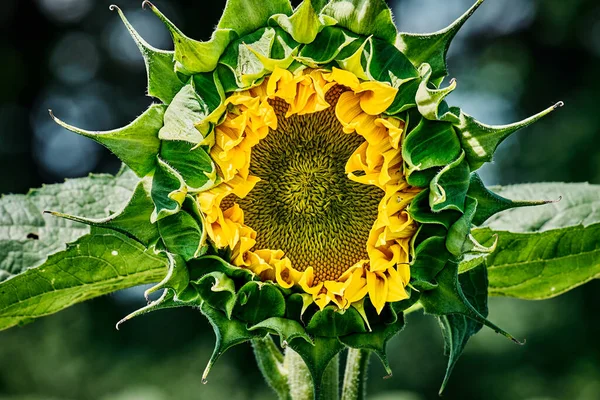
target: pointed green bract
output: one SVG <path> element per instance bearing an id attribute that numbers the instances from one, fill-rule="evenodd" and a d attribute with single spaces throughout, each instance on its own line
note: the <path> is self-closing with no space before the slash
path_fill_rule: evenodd
<path id="1" fill-rule="evenodd" d="M 537 206 L 551 203 L 555 200 L 525 201 L 513 201 L 500 196 L 486 188 L 480 177 L 476 173 L 472 173 L 468 193 L 469 196 L 477 200 L 477 209 L 472 221 L 476 225 L 481 225 L 488 219 L 499 212 L 515 208 Z"/>
<path id="2" fill-rule="evenodd" d="M 122 210 L 108 217 L 102 218 L 88 218 L 76 216 L 54 211 L 49 212 L 53 215 L 99 228 L 110 229 L 132 237 L 140 242 L 147 247 L 154 243 L 159 237 L 157 226 L 151 223 L 150 219 L 154 206 L 151 199 L 149 191 L 150 182 L 147 178 L 139 182 L 134 191 L 129 201 Z"/>
<path id="3" fill-rule="evenodd" d="M 237 301 L 235 282 L 222 272 L 212 272 L 205 275 L 194 284 L 202 300 L 206 302 L 213 308 L 223 311 L 227 317 L 231 321 L 233 309 Z"/>
<path id="4" fill-rule="evenodd" d="M 436 278 L 439 284 L 435 289 L 423 292 L 420 297 L 420 301 L 426 313 L 438 316 L 456 314 L 460 314 L 483 324 L 498 333 L 517 343 L 522 344 L 510 334 L 495 325 L 489 321 L 476 309 L 468 301 L 460 286 L 458 279 L 458 264 L 454 262 L 450 261 Z"/>
<path id="5" fill-rule="evenodd" d="M 339 26 L 346 28 L 355 33 L 366 36 L 372 35 L 387 41 L 389 43 L 394 44 L 396 40 L 397 32 L 396 28 L 394 24 L 391 11 L 384 0 L 332 0 L 321 10 L 322 14 L 329 16 L 335 19 Z"/>
<path id="6" fill-rule="evenodd" d="M 276 317 L 271 317 L 249 328 L 250 332 L 259 329 L 263 329 L 280 336 L 281 346 L 285 347 L 288 343 L 297 338 L 300 338 L 304 340 L 308 343 L 312 344 L 313 342 L 303 325 L 296 321 L 291 319 Z"/>
<path id="7" fill-rule="evenodd" d="M 181 176 L 171 167 L 159 158 L 157 167 L 152 180 L 151 196 L 155 206 L 154 210 L 151 217 L 151 222 L 155 222 L 160 219 L 178 212 L 181 208 L 187 194 L 187 188 Z"/>
<path id="8" fill-rule="evenodd" d="M 215 164 L 211 158 L 203 147 L 195 147 L 190 143 L 186 141 L 164 141 L 161 148 L 160 157 L 164 162 L 169 164 L 181 177 L 185 181 L 189 192 L 198 192 L 208 189 L 213 186 L 217 180 L 217 173 Z"/>
<path id="9" fill-rule="evenodd" d="M 237 33 L 238 37 L 242 37 L 255 31 L 267 25 L 267 22 L 272 15 L 281 14 L 288 16 L 292 14 L 292 7 L 289 0 L 271 0 L 267 1 L 259 0 L 227 0 L 226 6 L 222 16 L 217 26 L 218 29 L 229 29 Z"/>
<path id="10" fill-rule="evenodd" d="M 202 42 L 191 39 L 185 35 L 149 1 L 144 1 L 143 6 L 149 6 L 152 11 L 158 16 L 168 29 L 172 36 L 175 47 L 175 59 L 184 68 L 179 71 L 189 75 L 195 73 L 212 71 L 216 68 L 219 58 L 231 40 L 235 39 L 235 34 L 232 30 L 226 29 L 218 29 L 214 31 L 210 40 L 206 42 Z"/>
<path id="11" fill-rule="evenodd" d="M 175 97 L 164 113 L 164 125 L 160 130 L 158 136 L 162 141 L 171 140 L 186 141 L 195 144 L 202 143 L 204 137 L 200 131 L 195 126 L 200 122 L 209 114 L 208 107 L 196 92 L 192 84 L 188 82 Z"/>
<path id="12" fill-rule="evenodd" d="M 473 171 L 479 168 L 486 162 L 492 161 L 493 155 L 496 149 L 504 140 L 517 131 L 534 123 L 563 105 L 564 103 L 560 102 L 536 115 L 519 122 L 512 124 L 500 126 L 493 126 L 482 124 L 467 114 L 461 113 L 460 117 L 460 121 L 457 125 L 457 129 L 460 133 L 460 140 L 470 166 Z"/>
<path id="13" fill-rule="evenodd" d="M 416 94 L 416 104 L 421 115 L 430 120 L 444 120 L 450 122 L 458 122 L 458 118 L 451 113 L 446 113 L 442 118 L 439 114 L 440 107 L 445 99 L 456 87 L 456 81 L 452 80 L 446 88 L 438 89 L 431 88 L 430 80 L 432 73 L 431 65 L 424 63 L 419 69 L 419 74 L 422 79 Z"/>
<path id="14" fill-rule="evenodd" d="M 185 211 L 181 210 L 175 214 L 164 217 L 166 218 L 159 219 L 157 223 L 160 235 L 168 251 L 174 254 L 180 255 L 187 261 L 190 259 L 199 257 L 206 250 L 204 241 L 205 237 L 203 229 L 195 218 Z"/>
<path id="15" fill-rule="evenodd" d="M 308 0 L 304 0 L 298 7 L 290 17 L 285 14 L 278 14 L 271 17 L 274 22 L 293 37 L 294 40 L 303 44 L 308 44 L 313 42 L 319 32 L 326 26 L 334 25 L 337 21 L 325 15 L 319 16 L 318 11 L 312 1 Z"/>
<path id="16" fill-rule="evenodd" d="M 161 50 L 155 48 L 148 44 L 138 33 L 129 22 L 119 7 L 112 5 L 109 7 L 112 11 L 116 9 L 120 17 L 140 50 L 144 59 L 147 72 L 148 95 L 160 99 L 164 104 L 169 104 L 184 84 L 179 79 L 175 71 L 175 67 L 174 52 Z"/>
<path id="17" fill-rule="evenodd" d="M 122 128 L 104 132 L 83 130 L 67 124 L 53 115 L 52 111 L 49 113 L 56 123 L 69 130 L 80 135 L 90 138 L 106 147 L 132 169 L 139 177 L 143 177 L 154 169 L 156 164 L 156 156 L 160 148 L 159 131 L 162 128 L 166 105 L 153 105 L 139 117 L 130 124 Z"/>
<path id="18" fill-rule="evenodd" d="M 299 354 L 305 363 L 309 371 L 313 381 L 314 393 L 315 399 L 319 397 L 323 375 L 327 367 L 334 357 L 344 349 L 344 345 L 336 338 L 314 337 L 314 344 L 310 344 L 300 338 L 297 338 L 288 343 L 290 347 Z"/>
<path id="19" fill-rule="evenodd" d="M 470 181 L 470 170 L 463 151 L 458 158 L 443 168 L 432 180 L 430 186 L 430 204 L 433 211 L 437 212 L 445 210 L 454 210 L 464 212 L 464 204 Z"/>
<path id="20" fill-rule="evenodd" d="M 438 317 L 445 344 L 445 354 L 449 357 L 448 364 L 445 376 L 439 392 L 441 396 L 449 380 L 451 374 L 470 337 L 480 331 L 483 326 L 483 324 L 460 314 L 452 314 Z M 487 272 L 485 267 L 481 266 L 459 276 L 459 282 L 461 289 L 467 300 L 482 316 L 487 317 L 488 312 L 487 303 Z"/>
<path id="21" fill-rule="evenodd" d="M 421 64 L 426 63 L 430 65 L 432 69 L 432 74 L 431 79 L 437 79 L 442 78 L 448 74 L 446 62 L 446 56 L 452 40 L 466 21 L 485 0 L 477 0 L 475 4 L 464 14 L 449 26 L 435 33 L 425 34 L 401 33 L 397 35 L 396 45 L 412 62 L 418 68 Z"/>
<path id="22" fill-rule="evenodd" d="M 314 41 L 302 47 L 297 57 L 298 60 L 312 67 L 318 67 L 319 64 L 328 64 L 337 59 L 344 59 L 339 56 L 348 50 L 350 54 L 354 53 L 364 42 L 359 36 L 348 31 L 337 27 L 325 27 L 317 36 Z"/>
<path id="23" fill-rule="evenodd" d="M 273 284 L 269 282 L 262 283 L 253 281 L 245 284 L 238 292 L 238 302 L 234 310 L 234 315 L 238 318 L 250 324 L 254 325 L 271 317 L 283 317 L 285 314 L 285 300 L 283 295 L 279 289 Z"/>
<path id="24" fill-rule="evenodd" d="M 325 308 L 321 311 L 317 311 L 310 320 L 307 326 L 307 332 L 315 335 L 327 337 L 340 337 L 355 333 L 361 333 L 366 332 L 362 318 L 354 308 L 350 308 L 344 311 L 339 311 L 334 307 L 330 306 Z"/>

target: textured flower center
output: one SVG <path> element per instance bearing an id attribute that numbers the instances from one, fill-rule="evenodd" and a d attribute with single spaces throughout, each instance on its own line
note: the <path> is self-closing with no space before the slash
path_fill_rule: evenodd
<path id="1" fill-rule="evenodd" d="M 280 99 L 270 101 L 278 118 L 277 130 L 272 131 L 252 149 L 250 173 L 261 179 L 244 199 L 234 199 L 244 211 L 245 223 L 257 231 L 256 248 L 281 249 L 299 272 L 311 266 L 315 269 L 315 281 L 335 280 L 346 270 L 361 260 L 368 259 L 366 244 L 370 231 L 377 216 L 378 206 L 383 196 L 383 191 L 375 186 L 352 182 L 346 175 L 345 166 L 353 153 L 365 140 L 355 133 L 347 134 L 335 115 L 335 105 L 341 92 L 341 86 L 331 89 L 325 99 L 333 106 L 321 112 L 285 117 L 289 105 Z M 226 208 L 230 207 L 233 200 L 228 198 L 221 205 Z"/>

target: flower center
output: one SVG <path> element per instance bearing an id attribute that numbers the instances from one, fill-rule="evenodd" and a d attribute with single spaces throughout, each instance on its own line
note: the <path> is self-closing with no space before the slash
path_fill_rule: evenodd
<path id="1" fill-rule="evenodd" d="M 249 173 L 261 179 L 244 199 L 228 198 L 221 204 L 225 210 L 235 200 L 244 211 L 245 224 L 257 231 L 256 249 L 281 249 L 291 261 L 294 268 L 301 271 L 313 266 L 316 281 L 334 280 L 359 261 L 368 259 L 366 244 L 370 231 L 377 216 L 379 204 L 384 195 L 383 191 L 375 186 L 353 182 L 346 176 L 345 165 L 353 153 L 365 140 L 356 133 L 346 134 L 335 114 L 335 106 L 343 88 L 338 86 L 327 92 L 326 100 L 333 106 L 323 111 L 302 115 L 285 116 L 289 105 L 279 98 L 270 102 L 278 117 L 277 130 L 273 130 L 252 149 Z"/>

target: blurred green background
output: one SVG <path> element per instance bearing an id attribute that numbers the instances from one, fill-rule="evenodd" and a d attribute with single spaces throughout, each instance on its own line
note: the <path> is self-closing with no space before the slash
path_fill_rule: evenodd
<path id="1" fill-rule="evenodd" d="M 449 100 L 486 123 L 507 123 L 528 116 L 562 99 L 566 108 L 506 141 L 493 162 L 481 172 L 488 185 L 540 181 L 587 181 L 600 184 L 600 118 L 597 95 L 600 91 L 600 3 L 596 0 L 488 0 L 461 31 L 450 51 L 450 75 L 458 79 L 459 87 Z M 0 73 L 2 89 L 0 95 L 0 192 L 25 193 L 28 188 L 94 172 L 116 172 L 120 163 L 97 144 L 62 130 L 48 118 L 47 108 L 69 123 L 88 129 L 111 129 L 128 123 L 152 102 L 145 94 L 145 74 L 142 59 L 116 14 L 109 11 L 107 0 L 4 0 L 0 6 Z M 139 287 L 88 302 L 29 325 L 0 333 L 0 399 L 23 400 L 78 400 L 265 399 L 274 398 L 257 371 L 249 345 L 241 345 L 227 353 L 214 368 L 206 386 L 199 379 L 213 347 L 213 331 L 197 310 L 185 309 L 162 311 L 127 322 L 118 332 L 114 328 L 115 321 L 144 304 Z M 538 303 L 492 298 L 490 319 L 520 338 L 527 338 L 527 345 L 519 347 L 485 329 L 469 342 L 443 398 L 448 399 L 599 400 L 600 396 L 600 339 L 599 304 L 600 282 L 595 281 L 562 297 Z M 384 371 L 373 359 L 368 388 L 370 399 L 422 400 L 435 398 L 446 367 L 441 336 L 434 318 L 410 314 L 407 329 L 390 343 L 389 351 L 394 377 L 383 381 Z M 390 2 L 401 30 L 425 32 L 443 28 L 470 6 L 473 0 L 398 0 Z M 219 17 L 224 0 L 155 0 L 155 4 L 191 37 L 207 40 Z M 145 38 L 158 48 L 171 48 L 170 36 L 153 14 L 140 8 L 140 0 L 119 0 L 118 4 Z"/>

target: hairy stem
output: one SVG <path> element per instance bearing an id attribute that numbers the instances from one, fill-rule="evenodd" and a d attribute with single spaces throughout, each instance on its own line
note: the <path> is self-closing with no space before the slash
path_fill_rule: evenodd
<path id="1" fill-rule="evenodd" d="M 300 356 L 300 355 L 288 347 L 286 348 L 284 365 L 288 372 L 288 381 L 290 397 L 293 400 L 313 400 L 313 390 L 312 379 L 309 370 Z"/>
<path id="2" fill-rule="evenodd" d="M 366 384 L 367 374 L 370 352 L 367 350 L 353 349 L 349 349 L 346 363 L 341 400 L 363 400 L 366 396 Z"/>
<path id="3" fill-rule="evenodd" d="M 316 395 L 317 400 L 339 400 L 339 383 L 339 355 L 336 355 L 330 362 L 325 370 L 319 392 L 317 396 Z"/>
<path id="4" fill-rule="evenodd" d="M 284 357 L 279 349 L 270 336 L 266 336 L 265 338 L 252 340 L 252 344 L 255 356 L 259 369 L 268 385 L 276 392 L 280 400 L 291 400 L 290 391 L 290 387 L 288 384 L 288 370 L 284 363 Z"/>

